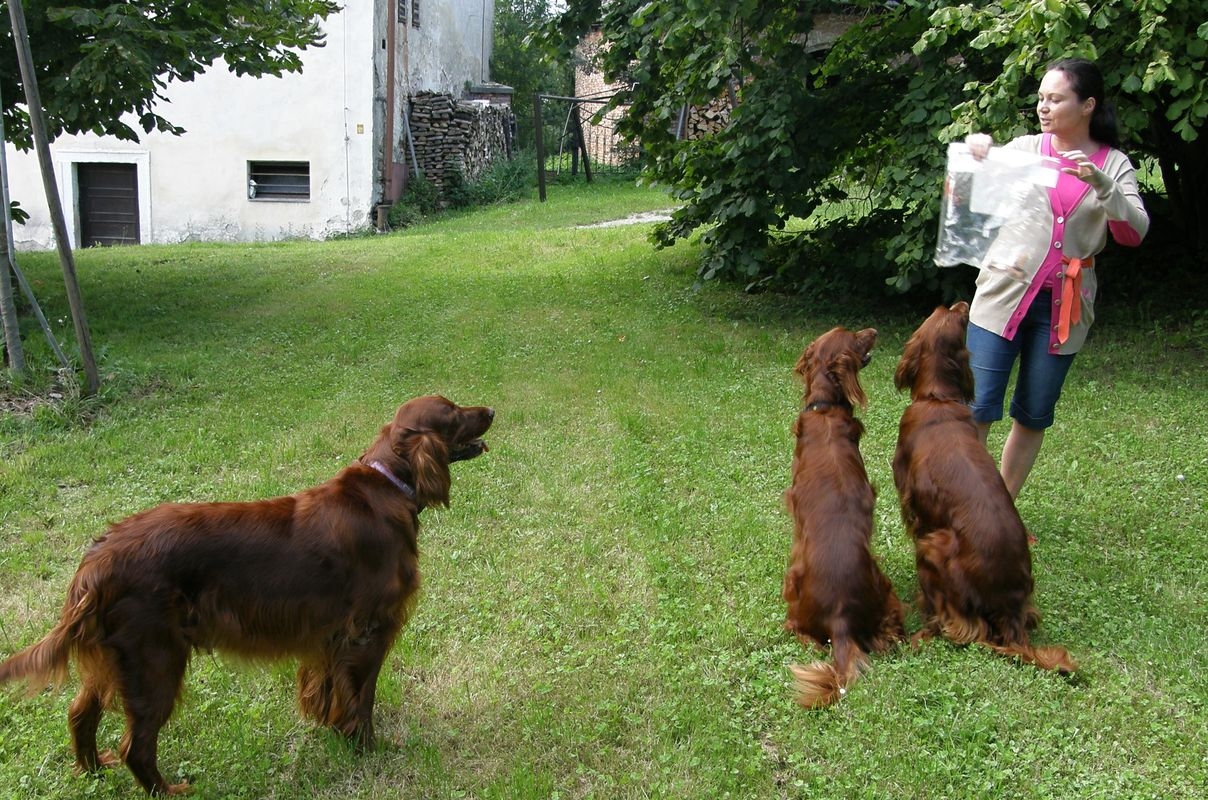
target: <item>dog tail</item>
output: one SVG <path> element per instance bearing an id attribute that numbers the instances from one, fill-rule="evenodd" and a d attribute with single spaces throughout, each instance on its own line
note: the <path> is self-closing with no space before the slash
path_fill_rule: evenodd
<path id="1" fill-rule="evenodd" d="M 987 645 L 994 651 L 1009 658 L 1015 658 L 1044 670 L 1055 671 L 1063 675 L 1068 675 L 1077 671 L 1078 666 L 1066 649 L 1059 646 L 1049 646 L 1035 647 L 1026 641 L 1004 645 Z"/>
<path id="2" fill-rule="evenodd" d="M 85 642 L 94 626 L 93 620 L 96 607 L 95 592 L 88 591 L 77 582 L 73 585 L 59 622 L 42 640 L 0 662 L 0 684 L 15 681 L 24 681 L 31 695 L 47 687 L 58 687 L 65 683 L 68 676 L 70 659 L 74 650 Z"/>
<path id="3" fill-rule="evenodd" d="M 839 622 L 832 631 L 832 653 L 834 664 L 819 660 L 807 665 L 792 665 L 790 668 L 794 676 L 797 703 L 805 708 L 816 709 L 832 705 L 846 694 L 847 689 L 870 664 L 868 657 L 854 640 L 848 635 L 845 623 Z"/>

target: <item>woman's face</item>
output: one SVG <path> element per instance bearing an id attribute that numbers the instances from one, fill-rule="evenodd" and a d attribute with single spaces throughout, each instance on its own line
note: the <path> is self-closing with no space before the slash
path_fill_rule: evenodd
<path id="1" fill-rule="evenodd" d="M 1063 138 L 1084 135 L 1089 131 L 1090 120 L 1095 106 L 1095 99 L 1081 100 L 1073 88 L 1066 73 L 1059 70 L 1053 70 L 1046 73 L 1042 80 L 1038 93 L 1037 114 L 1042 132 L 1054 134 Z"/>

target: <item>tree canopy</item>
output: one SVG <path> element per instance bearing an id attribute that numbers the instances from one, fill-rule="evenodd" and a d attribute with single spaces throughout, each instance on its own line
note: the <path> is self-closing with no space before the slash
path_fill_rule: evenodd
<path id="1" fill-rule="evenodd" d="M 530 33 L 549 21 L 553 15 L 550 0 L 496 0 L 494 41 L 491 58 L 490 73 L 493 79 L 511 86 L 514 90 L 512 106 L 518 121 L 517 129 L 519 142 L 522 147 L 531 146 L 532 130 L 533 96 L 539 93 L 568 94 L 571 90 L 572 76 L 568 65 L 530 42 Z"/>
<path id="2" fill-rule="evenodd" d="M 624 133 L 642 142 L 649 179 L 671 187 L 685 205 L 654 234 L 664 246 L 702 230 L 706 247 L 701 276 L 801 283 L 829 270 L 877 275 L 898 290 L 942 281 L 932 261 L 946 143 L 981 129 L 1001 140 L 1035 130 L 1034 95 L 1046 64 L 1059 57 L 1082 55 L 1100 63 L 1122 124 L 1126 149 L 1142 167 L 1142 177 L 1170 201 L 1150 209 L 1202 256 L 1208 241 L 1208 99 L 1208 28 L 1202 0 L 1150 0 L 1091 2 L 1016 0 L 956 5 L 930 0 L 774 3 L 740 0 L 569 0 L 566 12 L 545 28 L 546 42 L 566 48 L 590 23 L 599 22 L 606 44 L 600 63 L 609 79 L 629 85 Z M 685 105 L 703 105 L 725 93 L 737 100 L 726 129 L 692 141 L 677 141 L 675 120 Z M 845 16 L 844 31 L 832 42 L 821 42 L 814 25 L 827 13 Z"/>
<path id="3" fill-rule="evenodd" d="M 301 71 L 300 49 L 323 45 L 324 37 L 318 22 L 341 7 L 333 0 L 143 0 L 139 2 L 56 2 L 52 0 L 24 0 L 25 13 L 49 135 L 88 132 L 136 141 L 139 135 L 122 117 L 131 113 L 144 131 L 183 132 L 156 110 L 170 81 L 190 81 L 221 58 L 235 74 L 259 76 Z M 27 150 L 31 143 L 27 114 L 23 110 L 24 96 L 20 86 L 10 18 L 7 12 L 0 15 L 0 84 L 6 137 L 18 147 Z"/>

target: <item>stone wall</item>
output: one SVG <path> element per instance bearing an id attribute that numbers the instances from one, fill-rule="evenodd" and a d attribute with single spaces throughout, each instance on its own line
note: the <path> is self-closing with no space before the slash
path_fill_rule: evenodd
<path id="1" fill-rule="evenodd" d="M 475 181 L 493 162 L 512 157 L 514 116 L 510 106 L 483 100 L 459 100 L 448 94 L 421 92 L 412 97 L 409 108 L 410 131 L 413 137 L 415 162 L 425 179 L 434 184 L 443 198 L 447 179 L 452 171 L 459 171 L 467 182 Z M 410 149 L 404 140 L 403 148 L 408 180 L 413 180 Z"/>
<path id="2" fill-rule="evenodd" d="M 637 157 L 636 149 L 625 145 L 616 132 L 617 124 L 628 109 L 624 106 L 610 110 L 597 121 L 594 116 L 600 109 L 602 104 L 588 102 L 579 104 L 576 110 L 590 157 L 595 162 L 613 166 L 626 164 Z M 597 26 L 581 39 L 576 52 L 574 79 L 574 97 L 607 100 L 622 87 L 607 82 L 597 63 L 597 56 L 603 46 L 602 36 Z"/>
<path id="3" fill-rule="evenodd" d="M 581 39 L 578 46 L 574 82 L 576 97 L 606 97 L 621 88 L 607 83 L 596 62 L 598 54 L 605 45 L 598 25 Z M 716 133 L 728 126 L 732 107 L 732 96 L 727 90 L 707 104 L 684 108 L 676 125 L 676 133 L 680 139 L 696 139 Z M 805 48 L 807 52 L 816 53 L 829 49 L 839 37 L 860 20 L 859 14 L 828 13 L 814 15 L 812 29 L 806 39 Z M 593 132 L 588 112 L 584 118 L 584 133 L 590 138 Z M 615 120 L 605 119 L 602 126 L 609 131 L 615 127 Z M 621 111 L 613 111 L 616 116 Z"/>

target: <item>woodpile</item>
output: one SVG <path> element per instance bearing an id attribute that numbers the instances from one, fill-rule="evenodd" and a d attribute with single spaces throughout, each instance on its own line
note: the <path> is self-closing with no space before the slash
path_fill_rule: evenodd
<path id="1" fill-rule="evenodd" d="M 421 92 L 412 97 L 409 114 L 410 130 L 413 137 L 415 161 L 424 178 L 435 185 L 443 198 L 455 179 L 454 172 L 459 172 L 464 182 L 473 182 L 492 164 L 501 159 L 510 158 L 514 116 L 509 106 L 492 104 L 481 101 L 463 101 L 443 93 Z M 410 174 L 410 151 L 405 140 L 401 144 Z"/>
<path id="2" fill-rule="evenodd" d="M 723 96 L 704 106 L 693 106 L 687 109 L 683 127 L 679 134 L 680 139 L 694 140 L 723 130 L 729 123 L 731 109 L 728 97 Z"/>

